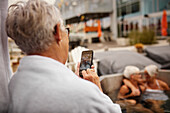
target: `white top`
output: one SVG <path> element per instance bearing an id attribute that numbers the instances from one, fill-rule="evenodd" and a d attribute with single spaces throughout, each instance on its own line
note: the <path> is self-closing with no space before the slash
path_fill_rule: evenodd
<path id="1" fill-rule="evenodd" d="M 70 70 L 61 63 L 50 58 L 39 56 L 33 55 L 35 56 L 27 56 L 22 59 L 20 63 L 19 67 L 17 71 L 12 78 L 9 85 L 10 100 L 10 104 L 9 113 L 121 113 L 120 106 L 117 104 L 112 103 L 109 97 L 102 93 L 96 85 L 88 81 L 82 79 L 78 77 Z"/>
<path id="2" fill-rule="evenodd" d="M 150 89 L 146 89 L 145 93 L 146 92 L 151 93 L 163 93 L 163 91 L 162 90 Z"/>

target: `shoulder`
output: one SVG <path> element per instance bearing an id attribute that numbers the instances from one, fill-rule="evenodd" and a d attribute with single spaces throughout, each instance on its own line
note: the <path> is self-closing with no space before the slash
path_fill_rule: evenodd
<path id="1" fill-rule="evenodd" d="M 163 81 L 157 79 L 157 80 L 161 87 L 165 90 L 169 90 L 169 87 L 167 83 Z"/>
<path id="2" fill-rule="evenodd" d="M 166 82 L 165 82 L 161 80 L 157 79 L 158 83 L 161 85 L 167 85 Z"/>
<path id="3" fill-rule="evenodd" d="M 77 94 L 74 96 L 78 96 L 76 97 L 75 97 L 78 102 L 82 104 L 81 105 L 85 107 L 86 112 L 99 113 L 99 112 L 108 113 L 119 113 L 121 112 L 120 107 L 118 104 L 114 104 L 110 98 L 99 90 L 99 88 L 94 84 L 88 81 L 81 79 L 77 82 L 79 83 L 78 85 L 80 86 L 76 86 L 76 88 L 73 93 Z M 77 89 L 78 89 L 77 92 L 75 92 L 76 90 Z"/>
<path id="4" fill-rule="evenodd" d="M 124 78 L 123 81 L 124 84 L 129 83 L 131 83 L 129 79 Z"/>
<path id="5" fill-rule="evenodd" d="M 124 77 L 123 81 L 129 81 L 129 79 L 125 78 Z"/>
<path id="6" fill-rule="evenodd" d="M 100 113 L 98 112 L 104 113 L 120 113 L 121 111 L 120 106 L 118 104 L 114 104 L 108 96 L 99 91 L 94 92 L 96 93 L 88 93 L 87 91 L 88 96 L 85 96 L 84 101 L 82 101 L 84 106 L 85 104 L 87 108 L 87 110 L 86 108 L 87 112 Z"/>

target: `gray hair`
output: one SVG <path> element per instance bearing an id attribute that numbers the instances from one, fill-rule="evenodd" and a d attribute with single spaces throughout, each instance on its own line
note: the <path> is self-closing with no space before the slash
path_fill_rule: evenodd
<path id="1" fill-rule="evenodd" d="M 138 67 L 134 66 L 126 66 L 124 71 L 123 74 L 124 72 L 124 77 L 128 78 L 129 79 L 131 78 L 129 77 L 133 74 L 140 73 L 140 71 Z"/>
<path id="2" fill-rule="evenodd" d="M 150 66 L 146 66 L 145 69 L 151 78 L 152 77 L 153 77 L 157 75 L 158 73 L 158 67 L 155 65 L 148 65 Z"/>
<path id="3" fill-rule="evenodd" d="M 57 24 L 61 24 L 60 25 L 61 30 L 64 30 L 63 26 L 63 22 L 61 18 L 60 13 L 58 9 L 52 5 L 50 5 L 44 1 L 42 0 L 30 0 L 27 2 L 19 2 L 10 6 L 8 10 L 8 15 L 6 21 L 6 31 L 8 36 L 14 40 L 21 50 L 27 54 L 36 53 L 40 53 L 48 49 L 48 48 L 52 43 L 54 40 L 54 34 L 53 34 L 55 29 L 54 29 Z"/>

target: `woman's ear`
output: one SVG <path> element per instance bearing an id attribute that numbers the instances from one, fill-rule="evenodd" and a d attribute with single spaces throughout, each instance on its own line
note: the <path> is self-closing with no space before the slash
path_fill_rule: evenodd
<path id="1" fill-rule="evenodd" d="M 58 23 L 54 28 L 54 32 L 53 32 L 55 40 L 56 40 L 57 44 L 59 44 L 60 40 L 61 42 L 60 29 L 60 25 Z"/>

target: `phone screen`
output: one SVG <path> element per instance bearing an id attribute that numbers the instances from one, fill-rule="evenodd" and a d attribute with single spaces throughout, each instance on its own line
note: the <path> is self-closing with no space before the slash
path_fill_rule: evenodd
<path id="1" fill-rule="evenodd" d="M 83 51 L 82 53 L 80 67 L 80 72 L 79 73 L 82 78 L 82 74 L 81 71 L 86 70 L 89 68 L 90 69 L 92 64 L 93 56 L 93 51 L 91 50 L 87 51 Z"/>

